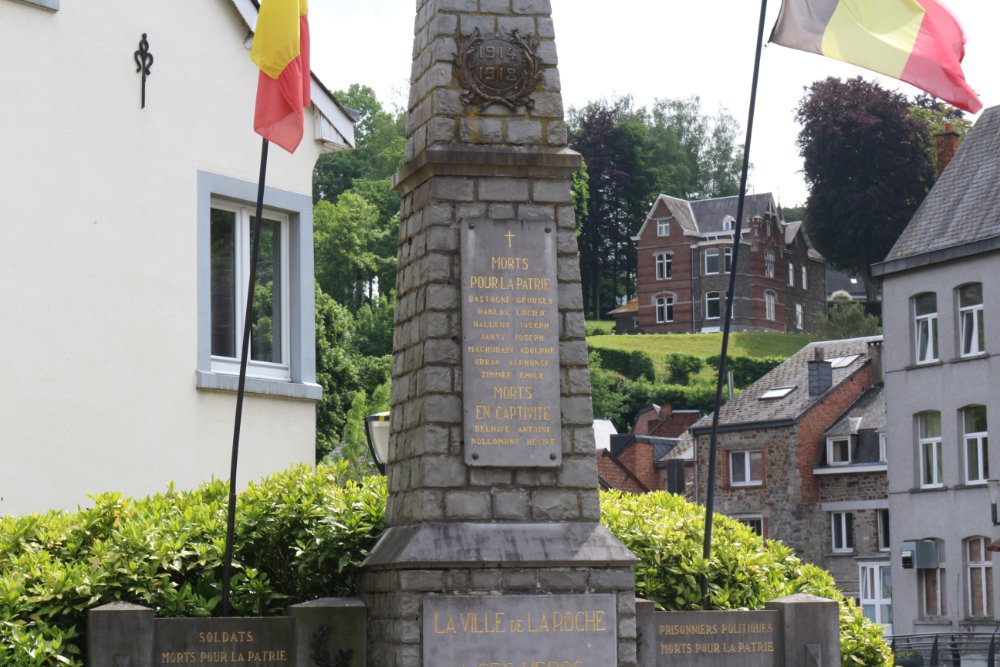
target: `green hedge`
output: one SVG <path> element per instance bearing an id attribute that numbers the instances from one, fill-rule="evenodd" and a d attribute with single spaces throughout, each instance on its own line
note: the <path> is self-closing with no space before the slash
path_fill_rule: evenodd
<path id="1" fill-rule="evenodd" d="M 179 615 L 205 616 L 219 613 L 227 485 L 216 480 L 188 493 L 172 491 L 140 500 L 128 500 L 112 493 L 95 498 L 95 507 L 76 512 L 0 518 L 0 665 L 7 667 L 82 666 L 85 609 L 119 599 L 152 607 L 162 616 Z M 385 478 L 373 477 L 358 483 L 350 481 L 343 463 L 312 469 L 300 468 L 279 474 L 252 486 L 240 496 L 232 602 L 236 615 L 269 615 L 281 613 L 288 604 L 325 595 L 355 595 L 360 566 L 381 533 L 385 498 Z M 603 522 L 643 561 L 636 567 L 637 593 L 668 609 L 697 609 L 701 603 L 697 576 L 708 571 L 712 605 L 718 608 L 758 608 L 771 598 L 802 591 L 840 599 L 828 574 L 795 558 L 787 548 L 775 542 L 765 543 L 737 521 L 716 517 L 713 558 L 707 564 L 701 557 L 703 510 L 667 493 L 639 496 L 605 493 L 602 497 Z M 888 665 L 888 650 L 878 628 L 862 618 L 855 606 L 841 604 L 841 642 L 845 665 Z"/>
<path id="2" fill-rule="evenodd" d="M 601 365 L 604 369 L 616 372 L 631 380 L 643 378 L 650 381 L 656 381 L 653 359 L 647 352 L 637 350 L 633 351 L 606 348 L 588 347 L 588 353 L 595 353 L 599 356 Z"/>
<path id="3" fill-rule="evenodd" d="M 727 371 L 732 371 L 734 375 L 734 385 L 739 388 L 745 388 L 782 363 L 786 359 L 782 357 L 763 357 L 759 358 L 749 357 L 729 356 L 727 362 Z M 707 364 L 718 371 L 721 355 L 715 355 L 706 359 Z"/>

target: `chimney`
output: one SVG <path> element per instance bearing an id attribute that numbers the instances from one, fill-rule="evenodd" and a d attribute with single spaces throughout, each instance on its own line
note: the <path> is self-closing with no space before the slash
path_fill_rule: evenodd
<path id="1" fill-rule="evenodd" d="M 870 372 L 870 381 L 873 386 L 884 384 L 883 355 L 882 341 L 873 341 L 868 343 L 868 355 L 871 361 Z"/>
<path id="2" fill-rule="evenodd" d="M 815 358 L 808 361 L 808 394 L 809 398 L 814 398 L 820 396 L 832 387 L 832 367 L 830 363 L 824 359 L 824 350 L 821 346 L 815 349 Z"/>
<path id="3" fill-rule="evenodd" d="M 958 149 L 960 142 L 960 134 L 954 130 L 951 123 L 947 123 L 943 131 L 935 135 L 936 147 L 936 176 L 940 176 L 955 154 Z"/>

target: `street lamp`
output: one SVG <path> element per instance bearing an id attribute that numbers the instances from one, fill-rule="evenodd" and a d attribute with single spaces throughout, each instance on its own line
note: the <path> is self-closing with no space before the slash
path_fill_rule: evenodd
<path id="1" fill-rule="evenodd" d="M 385 464 L 388 458 L 390 427 L 390 412 L 386 411 L 365 417 L 365 429 L 367 441 L 372 458 L 377 468 L 381 474 L 385 474 Z"/>
<path id="2" fill-rule="evenodd" d="M 998 504 L 1000 504 L 1000 480 L 992 479 L 987 480 L 987 481 L 991 502 L 991 516 L 993 525 L 996 526 L 1000 525 L 1000 521 L 998 521 Z"/>

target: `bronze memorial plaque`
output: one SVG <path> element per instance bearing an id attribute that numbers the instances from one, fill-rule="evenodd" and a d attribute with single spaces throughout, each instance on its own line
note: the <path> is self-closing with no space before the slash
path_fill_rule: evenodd
<path id="1" fill-rule="evenodd" d="M 465 461 L 470 466 L 551 467 L 561 464 L 559 336 L 559 324 L 555 229 L 550 225 L 517 221 L 473 220 L 462 223 L 462 333 L 464 444 Z"/>
<path id="2" fill-rule="evenodd" d="M 423 603 L 423 665 L 430 667 L 607 667 L 617 664 L 617 626 L 616 597 L 612 594 L 562 594 L 558 595 L 450 596 L 427 596 Z"/>
<path id="3" fill-rule="evenodd" d="M 476 105 L 483 111 L 490 103 L 499 103 L 514 111 L 521 106 L 531 109 L 535 106 L 531 95 L 541 79 L 543 71 L 541 62 L 536 53 L 540 41 L 533 36 L 521 36 L 516 29 L 506 34 L 496 33 L 481 34 L 478 28 L 471 35 L 458 37 L 455 70 L 456 77 L 465 92 L 460 98 L 467 104 Z"/>

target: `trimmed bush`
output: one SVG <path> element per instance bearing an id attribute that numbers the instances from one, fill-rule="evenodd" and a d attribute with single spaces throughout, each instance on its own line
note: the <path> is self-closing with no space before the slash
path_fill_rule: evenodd
<path id="1" fill-rule="evenodd" d="M 786 359 L 781 357 L 764 357 L 760 358 L 748 357 L 735 357 L 729 356 L 727 363 L 727 371 L 733 371 L 735 387 L 745 388 L 782 363 Z M 715 355 L 706 359 L 706 363 L 718 371 L 721 355 Z"/>
<path id="2" fill-rule="evenodd" d="M 603 348 L 588 347 L 588 353 L 597 353 L 602 367 L 607 370 L 616 372 L 631 380 L 643 378 L 650 381 L 655 381 L 655 372 L 652 358 L 648 353 L 637 350 L 633 351 Z"/>
<path id="3" fill-rule="evenodd" d="M 111 493 L 96 497 L 94 507 L 71 514 L 56 513 L 0 519 L 0 665 L 11 667 L 82 666 L 85 609 L 118 600 L 150 606 L 161 616 L 206 616 L 219 613 L 227 485 L 214 480 L 189 493 L 172 491 L 135 501 Z M 844 665 L 891 665 L 881 631 L 841 598 L 829 574 L 794 557 L 788 548 L 772 540 L 765 543 L 741 523 L 716 515 L 713 556 L 707 563 L 701 556 L 704 509 L 662 492 L 638 496 L 610 492 L 602 495 L 603 522 L 642 560 L 636 567 L 637 594 L 655 601 L 662 609 L 700 609 L 699 575 L 708 573 L 712 607 L 721 609 L 760 608 L 767 600 L 801 591 L 841 600 L 841 644 Z M 232 604 L 236 615 L 275 615 L 292 603 L 327 595 L 355 595 L 360 566 L 381 533 L 386 492 L 384 477 L 371 477 L 358 484 L 347 479 L 347 465 L 341 462 L 317 469 L 295 468 L 250 486 L 240 497 L 235 552 Z"/>
<path id="4" fill-rule="evenodd" d="M 667 357 L 666 364 L 669 375 L 668 383 L 679 385 L 688 385 L 692 375 L 698 374 L 705 365 L 702 359 L 694 355 L 679 353 L 670 353 Z"/>

